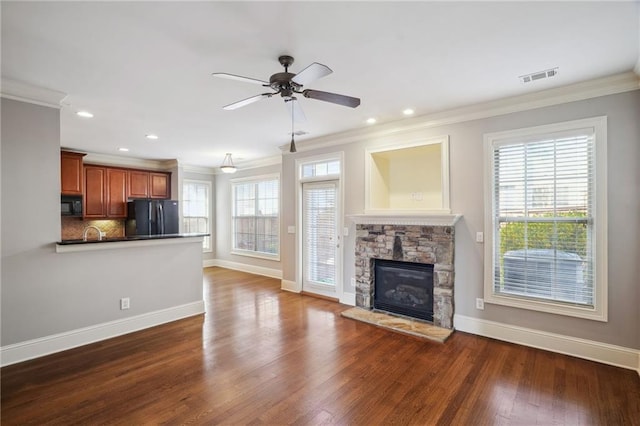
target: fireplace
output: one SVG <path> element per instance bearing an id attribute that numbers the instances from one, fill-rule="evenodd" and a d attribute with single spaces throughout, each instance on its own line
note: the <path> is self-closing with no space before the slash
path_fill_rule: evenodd
<path id="1" fill-rule="evenodd" d="M 433 321 L 433 265 L 380 259 L 374 259 L 374 309 L 404 315 L 429 321 Z"/>
<path id="2" fill-rule="evenodd" d="M 376 294 L 380 297 L 380 292 L 375 287 L 376 265 L 380 260 L 422 265 L 431 270 L 432 283 L 429 292 L 432 301 L 423 303 L 431 307 L 430 320 L 411 312 L 402 314 L 428 321 L 442 328 L 453 329 L 454 302 L 453 298 L 455 277 L 454 264 L 455 240 L 455 225 L 460 215 L 388 216 L 366 214 L 350 216 L 356 225 L 355 269 L 356 291 L 356 306 L 367 309 L 377 308 Z M 404 287 L 389 295 L 399 292 L 397 298 L 411 298 L 408 287 Z M 420 300 L 420 296 L 412 295 Z M 391 288 L 382 292 L 395 289 Z"/>

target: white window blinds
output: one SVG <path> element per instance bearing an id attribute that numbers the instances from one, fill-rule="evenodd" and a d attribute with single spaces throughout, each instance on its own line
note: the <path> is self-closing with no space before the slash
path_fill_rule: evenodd
<path id="1" fill-rule="evenodd" d="M 495 294 L 547 300 L 560 303 L 594 307 L 595 256 L 594 209 L 594 129 L 582 129 L 548 135 L 497 142 L 492 145 L 493 239 L 493 290 Z"/>
<path id="2" fill-rule="evenodd" d="M 329 285 L 333 286 L 336 282 L 336 272 L 337 238 L 336 234 L 337 218 L 337 185 L 333 183 L 304 183 L 303 188 L 303 207 L 304 241 L 306 246 L 304 264 L 305 280 L 312 283 Z"/>

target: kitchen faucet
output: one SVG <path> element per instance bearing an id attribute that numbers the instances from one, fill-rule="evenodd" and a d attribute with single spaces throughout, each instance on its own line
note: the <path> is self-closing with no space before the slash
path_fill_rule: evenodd
<path id="1" fill-rule="evenodd" d="M 92 228 L 96 230 L 98 233 L 98 239 L 100 242 L 105 234 L 105 232 L 102 232 L 98 227 L 93 225 L 90 225 L 86 227 L 85 228 L 83 232 L 83 241 L 87 241 L 87 235 L 88 231 Z"/>

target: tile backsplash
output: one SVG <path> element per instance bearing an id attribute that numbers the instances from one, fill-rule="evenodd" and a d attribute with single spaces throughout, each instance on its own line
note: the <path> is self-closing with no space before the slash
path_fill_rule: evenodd
<path id="1" fill-rule="evenodd" d="M 110 238 L 121 237 L 125 236 L 125 220 L 83 220 L 82 218 L 68 217 L 62 217 L 61 226 L 61 240 L 81 239 L 85 228 L 90 225 L 98 227 L 101 231 L 106 233 L 106 237 Z M 90 240 L 98 239 L 97 231 L 90 229 L 87 238 Z"/>

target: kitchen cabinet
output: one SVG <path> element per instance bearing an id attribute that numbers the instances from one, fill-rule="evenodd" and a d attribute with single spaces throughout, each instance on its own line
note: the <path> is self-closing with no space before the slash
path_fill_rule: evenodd
<path id="1" fill-rule="evenodd" d="M 112 218 L 127 218 L 127 170 L 111 168 L 106 168 L 106 185 L 105 192 L 107 196 L 106 203 L 106 209 L 107 217 Z"/>
<path id="2" fill-rule="evenodd" d="M 84 211 L 84 218 L 106 218 L 119 219 L 126 218 L 127 214 L 126 208 L 127 196 L 127 170 L 115 168 L 98 166 L 87 165 L 84 169 L 85 182 Z"/>
<path id="3" fill-rule="evenodd" d="M 128 193 L 127 191 L 128 198 L 149 198 L 149 172 L 145 171 L 133 170 L 129 170 L 128 175 Z"/>
<path id="4" fill-rule="evenodd" d="M 169 199 L 170 197 L 170 173 L 162 172 L 154 172 L 139 170 L 128 170 L 128 184 L 127 194 L 128 198 L 138 198 Z"/>
<path id="5" fill-rule="evenodd" d="M 102 218 L 106 217 L 106 196 L 105 192 L 106 182 L 106 168 L 97 166 L 84 166 L 84 178 L 85 194 L 83 200 L 83 214 L 85 218 Z"/>
<path id="6" fill-rule="evenodd" d="M 83 174 L 83 157 L 87 154 L 63 151 L 61 153 L 61 193 L 64 195 L 83 195 L 83 183 L 84 179 Z"/>
<path id="7" fill-rule="evenodd" d="M 170 174 L 166 173 L 156 172 L 149 172 L 150 180 L 150 198 L 166 199 L 170 199 Z"/>

